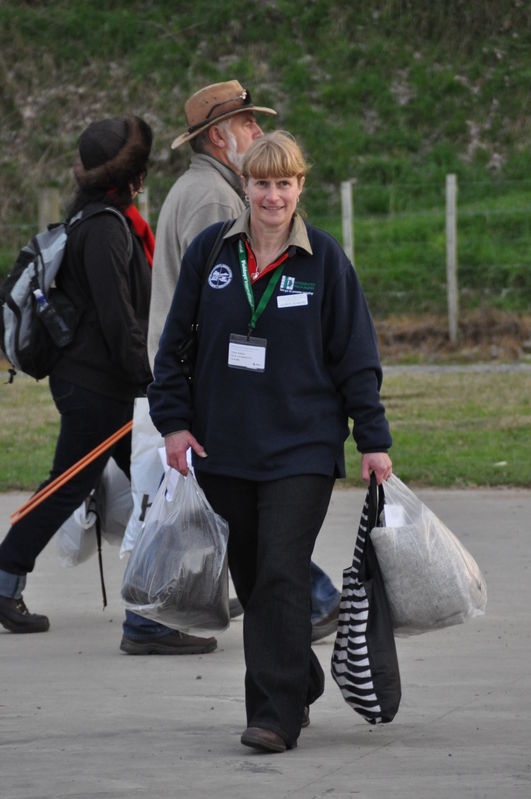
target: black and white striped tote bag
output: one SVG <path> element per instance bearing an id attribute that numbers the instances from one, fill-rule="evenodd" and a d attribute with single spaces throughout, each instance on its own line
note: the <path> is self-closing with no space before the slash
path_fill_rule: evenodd
<path id="1" fill-rule="evenodd" d="M 331 664 L 331 672 L 346 702 L 370 724 L 385 723 L 392 721 L 398 709 L 401 697 L 400 676 L 391 616 L 383 582 L 371 539 L 370 532 L 376 525 L 383 506 L 383 489 L 378 487 L 373 474 L 361 517 L 354 552 L 352 565 L 343 571 L 343 585 L 338 626 Z"/>

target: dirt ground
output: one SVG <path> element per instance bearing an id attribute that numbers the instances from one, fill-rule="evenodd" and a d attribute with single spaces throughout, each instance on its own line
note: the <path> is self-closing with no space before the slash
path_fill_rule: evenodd
<path id="1" fill-rule="evenodd" d="M 375 320 L 381 358 L 384 364 L 425 363 L 469 363 L 489 361 L 517 361 L 531 359 L 531 314 L 525 315 L 491 310 L 462 313 L 459 320 L 459 336 L 456 344 L 450 344 L 447 317 L 426 315 L 421 316 L 393 317 Z M 8 365 L 0 351 L 0 373 L 4 373 Z"/>
<path id="2" fill-rule="evenodd" d="M 468 312 L 460 315 L 458 341 L 453 345 L 449 339 L 447 318 L 443 316 L 392 317 L 375 321 L 381 358 L 384 363 L 427 362 L 431 363 L 458 362 L 462 363 L 493 360 L 504 361 L 520 360 L 531 356 L 531 316 L 491 310 Z"/>

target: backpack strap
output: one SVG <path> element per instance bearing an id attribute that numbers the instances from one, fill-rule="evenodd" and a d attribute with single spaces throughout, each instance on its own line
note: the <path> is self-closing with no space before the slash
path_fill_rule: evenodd
<path id="1" fill-rule="evenodd" d="M 133 253 L 133 244 L 131 231 L 125 218 L 120 211 L 112 206 L 104 205 L 95 205 L 82 209 L 70 219 L 67 225 L 67 234 L 71 231 L 74 226 L 99 214 L 106 213 L 111 213 L 119 218 L 125 229 L 128 243 L 127 248 L 127 260 L 130 261 Z"/>

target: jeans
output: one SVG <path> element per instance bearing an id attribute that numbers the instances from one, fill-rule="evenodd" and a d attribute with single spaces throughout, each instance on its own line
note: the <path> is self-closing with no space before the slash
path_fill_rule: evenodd
<path id="1" fill-rule="evenodd" d="M 129 434 L 87 466 L 19 521 L 12 525 L 0 547 L 0 594 L 7 596 L 16 596 L 21 593 L 22 582 L 16 577 L 23 577 L 34 568 L 36 558 L 62 524 L 85 499 L 96 484 L 103 471 L 107 460 L 112 456 L 125 474 L 129 477 L 130 463 L 131 438 Z M 103 441 L 132 418 L 133 402 L 115 400 L 72 384 L 51 375 L 50 387 L 55 404 L 60 414 L 60 430 L 56 446 L 52 469 L 48 478 L 40 485 L 39 490 L 44 487 Z"/>
<path id="2" fill-rule="evenodd" d="M 16 575 L 0 569 L 0 596 L 20 599 L 26 584 L 26 579 L 25 575 Z"/>
<path id="3" fill-rule="evenodd" d="M 302 475 L 271 481 L 257 482 L 196 472 L 197 479 L 214 510 L 228 521 L 230 530 L 228 549 L 229 566 L 237 595 L 245 610 L 243 625 L 246 670 L 245 683 L 247 725 L 261 727 L 279 733 L 289 746 L 294 745 L 299 735 L 305 705 L 314 702 L 324 690 L 324 674 L 317 658 L 311 649 L 311 619 L 310 562 L 315 540 L 326 515 L 335 478 L 318 475 Z"/>
<path id="4" fill-rule="evenodd" d="M 172 629 L 157 622 L 155 620 L 144 617 L 129 610 L 125 610 L 125 619 L 123 625 L 123 632 L 126 637 L 132 640 L 137 640 L 137 641 L 162 637 L 172 632 Z"/>
<path id="5" fill-rule="evenodd" d="M 310 569 L 311 577 L 311 616 L 312 624 L 327 616 L 333 611 L 340 601 L 341 595 L 325 572 L 312 561 Z"/>

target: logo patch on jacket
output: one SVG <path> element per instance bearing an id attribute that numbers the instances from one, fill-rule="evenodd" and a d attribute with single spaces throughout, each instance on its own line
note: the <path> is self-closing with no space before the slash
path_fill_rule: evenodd
<path id="1" fill-rule="evenodd" d="M 229 285 L 233 277 L 231 268 L 227 265 L 221 263 L 216 265 L 209 275 L 208 284 L 214 289 L 221 289 Z"/>
<path id="2" fill-rule="evenodd" d="M 279 288 L 281 292 L 292 293 L 304 293 L 313 295 L 316 287 L 315 283 L 311 282 L 296 280 L 296 278 L 285 275 L 281 277 L 280 287 Z"/>

